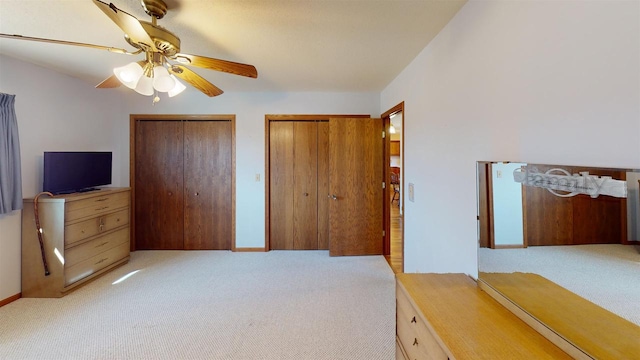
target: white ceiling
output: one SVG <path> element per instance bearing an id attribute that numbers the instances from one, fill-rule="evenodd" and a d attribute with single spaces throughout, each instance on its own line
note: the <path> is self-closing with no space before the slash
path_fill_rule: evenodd
<path id="1" fill-rule="evenodd" d="M 199 74 L 225 91 L 381 91 L 437 34 L 464 4 L 467 0 L 165 0 L 170 12 L 157 22 L 181 38 L 181 52 L 250 64 L 258 68 L 258 80 L 192 67 Z M 95 44 L 134 50 L 124 41 L 122 31 L 90 0 L 0 0 L 0 32 L 28 36 Z M 20 59 L 96 84 L 112 74 L 111 69 L 145 57 L 141 54 L 134 57 L 89 48 L 6 39 L 0 39 L 0 54 Z M 113 0 L 114 5 L 142 20 L 149 21 L 138 0 Z"/>

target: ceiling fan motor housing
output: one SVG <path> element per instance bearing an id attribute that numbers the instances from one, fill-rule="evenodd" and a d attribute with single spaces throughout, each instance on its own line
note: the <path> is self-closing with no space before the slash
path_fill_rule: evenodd
<path id="1" fill-rule="evenodd" d="M 164 55 L 168 57 L 172 57 L 176 54 L 180 52 L 180 39 L 175 34 L 164 28 L 145 21 L 139 21 L 144 29 L 153 41 L 156 48 Z M 133 43 L 129 37 L 125 33 L 125 38 L 128 43 L 134 47 L 140 48 L 140 45 Z"/>
<path id="2" fill-rule="evenodd" d="M 141 4 L 143 8 L 147 14 L 158 19 L 162 19 L 167 12 L 167 6 L 165 2 L 161 0 L 141 0 Z"/>

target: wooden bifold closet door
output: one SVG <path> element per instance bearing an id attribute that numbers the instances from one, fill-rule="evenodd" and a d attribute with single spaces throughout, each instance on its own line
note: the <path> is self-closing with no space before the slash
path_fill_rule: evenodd
<path id="1" fill-rule="evenodd" d="M 270 125 L 270 240 L 270 248 L 274 250 L 307 250 L 328 249 L 329 242 L 328 235 L 328 122 L 304 121 L 273 121 Z"/>
<path id="2" fill-rule="evenodd" d="M 230 121 L 137 120 L 135 132 L 135 229 L 136 249 L 172 249 L 227 250 L 231 248 L 232 230 L 232 125 Z"/>

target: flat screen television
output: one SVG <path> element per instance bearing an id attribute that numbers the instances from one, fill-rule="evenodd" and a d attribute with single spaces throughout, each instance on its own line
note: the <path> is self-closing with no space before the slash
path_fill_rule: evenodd
<path id="1" fill-rule="evenodd" d="M 110 185 L 112 182 L 112 152 L 44 152 L 44 164 L 43 191 L 47 191 L 55 194 L 64 194 L 94 190 L 99 186 Z"/>

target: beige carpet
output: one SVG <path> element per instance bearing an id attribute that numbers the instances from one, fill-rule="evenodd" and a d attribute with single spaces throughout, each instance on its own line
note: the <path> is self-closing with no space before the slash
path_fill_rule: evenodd
<path id="1" fill-rule="evenodd" d="M 393 273 L 382 256 L 354 257 L 329 257 L 327 251 L 274 251 L 266 253 L 234 253 L 223 251 L 140 251 L 133 253 L 131 262 L 61 299 L 22 299 L 0 308 L 0 359 L 372 359 L 395 359 L 395 306 Z M 120 283 L 112 284 L 133 271 L 138 271 Z"/>

